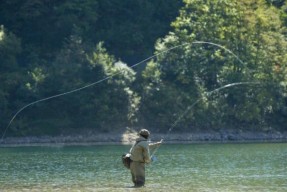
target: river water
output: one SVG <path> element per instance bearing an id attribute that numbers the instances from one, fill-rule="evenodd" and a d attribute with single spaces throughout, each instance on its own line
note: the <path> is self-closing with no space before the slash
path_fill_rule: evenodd
<path id="1" fill-rule="evenodd" d="M 287 192 L 287 143 L 257 143 L 255 144 L 176 144 L 171 145 L 163 144 L 158 150 L 156 154 L 157 160 L 146 167 L 146 187 L 139 189 L 131 188 L 132 184 L 129 171 L 121 164 L 121 155 L 128 150 L 130 146 L 122 145 L 75 146 L 61 146 L 57 145 L 48 147 L 4 147 L 0 148 L 0 191 L 116 191 L 216 191 L 220 192 L 227 191 L 258 191 Z"/>

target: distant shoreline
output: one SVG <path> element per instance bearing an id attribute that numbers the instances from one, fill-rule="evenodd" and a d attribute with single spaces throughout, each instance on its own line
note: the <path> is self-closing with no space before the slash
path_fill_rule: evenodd
<path id="1" fill-rule="evenodd" d="M 222 132 L 213 132 L 179 133 L 167 134 L 155 133 L 151 135 L 151 141 L 158 141 L 163 138 L 165 144 L 178 144 L 201 143 L 247 143 L 270 142 L 287 142 L 287 132 L 268 132 L 270 133 L 262 132 L 231 132 L 226 131 Z M 65 146 L 74 145 L 117 145 L 129 145 L 133 143 L 136 137 L 135 133 L 112 134 L 108 133 L 95 133 L 91 134 L 83 135 L 77 135 L 45 136 L 17 137 L 8 137 L 0 141 L 0 147 L 27 146 L 57 146 L 61 145 Z"/>

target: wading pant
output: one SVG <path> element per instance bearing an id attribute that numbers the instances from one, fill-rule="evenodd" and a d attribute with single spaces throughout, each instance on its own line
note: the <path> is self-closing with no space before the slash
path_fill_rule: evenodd
<path id="1" fill-rule="evenodd" d="M 136 162 L 132 161 L 130 167 L 131 174 L 132 176 L 132 180 L 134 184 L 135 187 L 140 187 L 144 186 L 145 182 L 145 164 L 140 162 Z"/>

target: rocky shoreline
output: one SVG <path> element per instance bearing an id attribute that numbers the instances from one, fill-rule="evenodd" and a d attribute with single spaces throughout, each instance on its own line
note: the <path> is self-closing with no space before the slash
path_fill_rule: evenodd
<path id="1" fill-rule="evenodd" d="M 184 133 L 180 133 L 166 134 L 156 133 L 152 134 L 151 139 L 153 141 L 157 141 L 163 138 L 165 143 L 210 143 L 215 142 L 219 143 L 238 142 L 287 142 L 287 132 L 250 132 L 252 131 L 244 132 L 221 131 L 219 132 L 206 132 Z M 114 134 L 104 133 L 81 135 L 71 135 L 51 136 L 29 137 L 8 137 L 4 139 L 0 140 L 0 147 L 11 146 L 53 145 L 92 145 L 115 144 L 131 144 L 137 136 L 135 132 L 125 132 L 123 133 L 118 133 Z"/>

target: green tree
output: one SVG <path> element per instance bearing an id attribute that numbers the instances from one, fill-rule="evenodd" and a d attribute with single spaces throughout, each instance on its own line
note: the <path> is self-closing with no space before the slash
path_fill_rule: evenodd
<path id="1" fill-rule="evenodd" d="M 178 14 L 178 9 L 182 6 L 182 2 L 178 0 L 168 0 L 170 1 L 162 0 L 120 0 L 122 1 L 114 0 L 104 0 L 98 1 L 99 5 L 98 14 L 99 16 L 98 21 L 94 26 L 94 30 L 96 33 L 92 36 L 95 42 L 104 41 L 106 46 L 110 53 L 121 59 L 129 64 L 132 64 L 146 58 L 152 54 L 154 50 L 154 43 L 156 39 L 162 36 L 170 30 L 170 23 Z"/>
<path id="2" fill-rule="evenodd" d="M 104 75 L 102 78 L 104 78 L 107 80 L 100 84 L 101 88 L 99 91 L 100 95 L 95 95 L 95 100 L 97 97 L 101 105 L 97 105 L 98 110 L 97 117 L 101 117 L 97 122 L 102 122 L 100 126 L 102 130 L 108 127 L 112 129 L 124 127 L 132 125 L 136 120 L 137 122 L 136 115 L 140 101 L 140 97 L 133 91 L 131 86 L 135 79 L 135 72 L 126 64 L 121 61 L 115 61 L 115 59 L 107 54 L 106 49 L 104 49 L 102 43 L 99 43 L 96 50 L 89 58 L 90 63 L 93 68 L 101 67 L 100 68 Z"/>
<path id="3" fill-rule="evenodd" d="M 1 121 L 0 119 L 1 131 L 6 126 L 9 118 L 11 118 L 11 114 L 13 113 L 13 108 L 24 102 L 20 100 L 26 98 L 24 97 L 28 95 L 22 83 L 24 81 L 28 78 L 25 75 L 25 68 L 19 66 L 18 61 L 18 57 L 22 50 L 21 43 L 20 39 L 14 34 L 5 29 L 4 26 L 0 26 L 0 64 L 1 62 L 0 69 L 1 73 L 0 74 L 0 96 L 1 102 L 0 107 L 0 111 Z"/>
<path id="4" fill-rule="evenodd" d="M 135 72 L 124 63 L 115 61 L 114 57 L 108 54 L 102 43 L 99 43 L 91 54 L 86 52 L 83 43 L 79 37 L 72 36 L 65 46 L 59 53 L 52 66 L 48 70 L 36 68 L 30 73 L 32 77 L 33 81 L 29 82 L 29 88 L 38 94 L 39 99 L 46 98 L 50 96 L 69 92 L 76 89 L 87 86 L 86 90 L 82 90 L 48 102 L 39 103 L 35 108 L 26 114 L 29 120 L 28 126 L 24 127 L 24 134 L 57 134 L 77 131 L 78 132 L 88 129 L 92 129 L 96 131 L 103 131 L 107 132 L 125 127 L 136 121 L 135 117 L 140 99 L 137 95 L 130 87 L 135 78 Z"/>
<path id="5" fill-rule="evenodd" d="M 185 0 L 185 6 L 180 10 L 180 15 L 172 24 L 174 30 L 156 44 L 157 54 L 176 45 L 180 47 L 158 57 L 157 64 L 158 68 L 161 72 L 161 90 L 165 92 L 166 97 L 161 97 L 161 100 L 154 100 L 150 102 L 171 103 L 165 109 L 166 125 L 171 124 L 185 111 L 186 107 L 201 98 L 200 102 L 182 119 L 183 123 L 179 126 L 191 127 L 210 128 L 231 127 L 258 126 L 263 127 L 268 125 L 268 117 L 280 110 L 284 96 L 280 90 L 280 83 L 286 81 L 284 74 L 286 59 L 286 42 L 283 34 L 284 30 L 280 18 L 279 10 L 267 5 L 265 1 L 213 1 Z M 226 84 L 245 81 L 260 82 L 259 86 L 237 86 L 206 97 L 207 93 Z M 169 118 L 172 110 L 176 118 Z M 226 49 L 233 51 L 240 60 Z M 211 43 L 196 43 L 196 41 L 202 41 Z M 185 43 L 190 43 L 185 46 L 179 46 Z M 279 65 L 280 70 L 274 71 Z M 223 47 L 214 46 L 214 43 Z M 169 97 L 174 95 L 173 100 Z"/>

